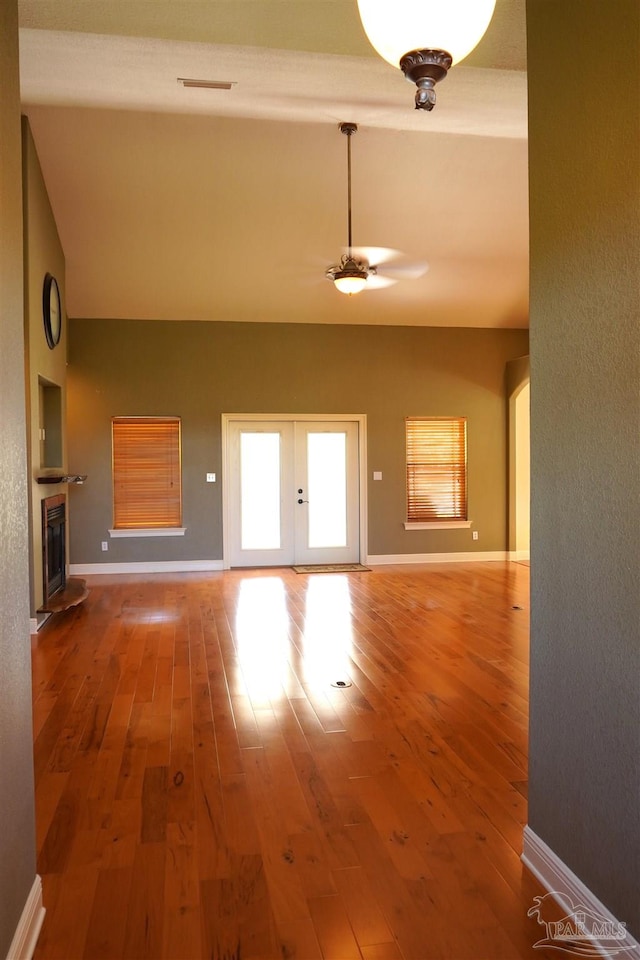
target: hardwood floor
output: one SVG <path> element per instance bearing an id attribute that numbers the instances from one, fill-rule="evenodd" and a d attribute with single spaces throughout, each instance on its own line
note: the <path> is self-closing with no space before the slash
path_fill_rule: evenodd
<path id="1" fill-rule="evenodd" d="M 521 564 L 477 563 L 378 568 L 368 573 L 298 575 L 288 569 L 198 574 L 87 578 L 91 594 L 81 607 L 53 616 L 33 641 L 34 737 L 38 848 L 47 912 L 35 960 L 121 958 L 364 960 L 517 960 L 546 954 L 532 948 L 543 932 L 527 911 L 539 887 L 520 865 L 521 837 L 526 820 L 528 631 L 528 568 Z"/>

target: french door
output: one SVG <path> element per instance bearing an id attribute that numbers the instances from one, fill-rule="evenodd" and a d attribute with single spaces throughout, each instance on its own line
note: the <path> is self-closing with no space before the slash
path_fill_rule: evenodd
<path id="1" fill-rule="evenodd" d="M 271 420 L 232 420 L 228 422 L 227 441 L 226 514 L 228 528 L 226 532 L 227 559 L 229 566 L 258 566 L 358 562 L 360 550 L 359 464 L 359 421 Z"/>

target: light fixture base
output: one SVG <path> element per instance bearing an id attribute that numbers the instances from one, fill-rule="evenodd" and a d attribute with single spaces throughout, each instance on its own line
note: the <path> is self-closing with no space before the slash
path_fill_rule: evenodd
<path id="1" fill-rule="evenodd" d="M 441 50 L 421 49 L 408 52 L 401 58 L 399 66 L 408 81 L 416 84 L 417 88 L 415 99 L 416 108 L 430 111 L 434 108 L 436 101 L 435 84 L 445 78 L 452 63 L 453 58 L 448 52 Z"/>

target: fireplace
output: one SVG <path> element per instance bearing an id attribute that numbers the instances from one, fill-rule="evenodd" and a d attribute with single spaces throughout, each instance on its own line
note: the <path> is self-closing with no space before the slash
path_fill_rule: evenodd
<path id="1" fill-rule="evenodd" d="M 65 531 L 66 523 L 66 496 L 63 494 L 46 498 L 42 502 L 43 542 L 43 596 L 45 609 L 49 599 L 64 589 L 66 581 L 66 549 L 65 545 L 66 535 Z"/>

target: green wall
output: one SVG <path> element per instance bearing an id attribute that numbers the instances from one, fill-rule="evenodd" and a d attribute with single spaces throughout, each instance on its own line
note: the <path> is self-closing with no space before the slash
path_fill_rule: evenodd
<path id="1" fill-rule="evenodd" d="M 531 291 L 531 452 L 532 456 L 530 826 L 638 939 L 640 935 L 640 537 L 640 7 L 637 0 L 531 0 L 527 5 L 529 56 Z"/>
<path id="2" fill-rule="evenodd" d="M 0 579 L 0 655 L 2 686 L 0 701 L 0 900 L 0 957 L 6 956 L 36 876 L 31 700 L 31 676 L 29 626 L 29 591 L 27 483 L 23 321 L 23 249 L 17 0 L 4 0 L 0 5 L 0 460 L 2 464 L 2 496 L 0 500 L 0 542 L 2 546 L 2 575 Z"/>
<path id="3" fill-rule="evenodd" d="M 527 352 L 527 331 L 246 323 L 190 323 L 76 320 L 71 322 L 68 379 L 69 471 L 88 474 L 87 484 L 70 491 L 72 514 L 70 559 L 73 564 L 154 560 L 218 560 L 222 558 L 221 485 L 205 483 L 205 473 L 221 471 L 221 413 L 327 413 L 366 414 L 368 419 L 368 472 L 383 471 L 383 481 L 369 481 L 369 555 L 473 551 L 503 551 L 507 549 L 507 476 L 505 368 L 507 361 Z M 99 549 L 112 523 L 110 419 L 114 416 L 177 415 L 183 419 L 183 520 L 188 532 L 184 538 L 110 540 L 107 555 Z M 472 542 L 470 530 L 405 532 L 404 421 L 405 416 L 468 416 L 469 515 L 480 536 Z"/>

